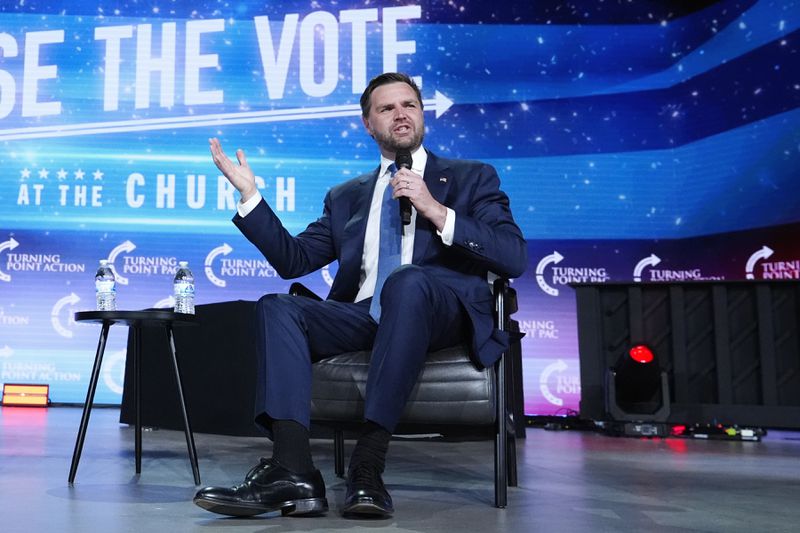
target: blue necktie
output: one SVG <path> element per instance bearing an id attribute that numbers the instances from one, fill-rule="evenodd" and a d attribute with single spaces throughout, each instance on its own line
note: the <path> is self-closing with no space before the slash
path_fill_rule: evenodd
<path id="1" fill-rule="evenodd" d="M 401 263 L 401 251 L 402 229 L 399 208 L 399 201 L 392 198 L 392 186 L 388 183 L 383 193 L 380 218 L 380 228 L 378 262 L 376 284 L 370 308 L 370 314 L 376 322 L 379 322 L 381 312 L 380 303 L 380 293 L 387 278 Z M 391 164 L 388 169 L 393 177 L 397 170 L 395 165 Z"/>

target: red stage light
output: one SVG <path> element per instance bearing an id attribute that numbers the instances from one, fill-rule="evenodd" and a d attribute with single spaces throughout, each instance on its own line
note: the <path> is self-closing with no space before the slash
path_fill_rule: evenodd
<path id="1" fill-rule="evenodd" d="M 654 356 L 652 351 L 647 346 L 643 345 L 636 345 L 630 348 L 629 353 L 630 357 L 635 361 L 639 363 L 649 363 L 654 360 Z"/>
<path id="2" fill-rule="evenodd" d="M 674 436 L 681 436 L 685 434 L 687 429 L 685 425 L 673 425 L 671 428 L 671 434 Z"/>

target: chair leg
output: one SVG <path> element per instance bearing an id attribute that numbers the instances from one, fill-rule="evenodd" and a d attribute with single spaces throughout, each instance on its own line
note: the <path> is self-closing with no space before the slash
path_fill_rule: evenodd
<path id="1" fill-rule="evenodd" d="M 508 444 L 506 424 L 506 411 L 505 368 L 504 363 L 505 353 L 500 358 L 496 365 L 497 395 L 496 437 L 495 446 L 495 507 L 500 508 L 505 508 L 507 504 L 507 479 L 508 467 L 507 458 Z"/>
<path id="2" fill-rule="evenodd" d="M 507 457 L 508 479 L 508 486 L 514 487 L 518 486 L 517 471 L 516 448 L 516 439 L 514 435 L 509 435 L 507 444 L 508 446 Z"/>
<path id="3" fill-rule="evenodd" d="M 508 472 L 508 452 L 507 407 L 507 353 L 502 353 L 495 365 L 496 393 L 496 409 L 495 470 L 495 508 L 505 508 L 507 504 Z M 501 331 L 506 329 L 505 295 L 507 287 L 507 280 L 497 279 L 494 283 L 496 326 Z"/>
<path id="4" fill-rule="evenodd" d="M 510 349 L 506 355 L 504 362 L 506 366 L 506 392 L 507 412 L 505 418 L 507 438 L 507 457 L 508 479 L 508 486 L 516 487 L 518 485 L 517 476 L 516 448 L 516 439 L 517 429 L 515 415 L 515 386 L 513 378 L 514 374 L 514 359 L 513 354 Z"/>
<path id="5" fill-rule="evenodd" d="M 100 369 L 108 335 L 111 322 L 104 321 L 102 325 L 96 356 L 92 370 L 90 382 L 84 407 L 74 450 L 68 480 L 69 484 L 73 484 L 81 455 L 91 411 L 99 376 Z"/>
<path id="6" fill-rule="evenodd" d="M 337 477 L 344 478 L 344 464 L 345 460 L 344 445 L 344 433 L 342 429 L 336 428 L 334 431 L 334 449 L 335 471 Z"/>

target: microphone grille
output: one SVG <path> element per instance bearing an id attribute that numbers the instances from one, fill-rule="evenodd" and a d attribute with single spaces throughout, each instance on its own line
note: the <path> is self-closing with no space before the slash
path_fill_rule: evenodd
<path id="1" fill-rule="evenodd" d="M 399 168 L 412 168 L 412 157 L 410 149 L 400 149 L 396 151 L 395 165 Z"/>

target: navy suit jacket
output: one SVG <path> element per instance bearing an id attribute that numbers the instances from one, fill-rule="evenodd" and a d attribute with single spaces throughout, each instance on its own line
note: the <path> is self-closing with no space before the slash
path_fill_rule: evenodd
<path id="1" fill-rule="evenodd" d="M 472 326 L 472 349 L 478 361 L 485 366 L 491 365 L 508 345 L 508 335 L 495 329 L 493 319 L 494 303 L 486 275 L 490 271 L 502 277 L 515 278 L 522 274 L 527 264 L 526 242 L 510 211 L 508 198 L 499 188 L 499 179 L 494 168 L 481 162 L 440 158 L 429 152 L 423 178 L 433 198 L 456 212 L 453 244 L 449 247 L 443 244 L 433 225 L 425 217 L 417 216 L 412 264 L 424 267 L 454 291 L 467 312 Z M 252 241 L 283 279 L 301 277 L 337 260 L 339 264 L 328 298 L 345 302 L 353 302 L 359 288 L 367 218 L 379 168 L 334 187 L 325 195 L 323 215 L 295 237 L 290 234 L 264 200 L 246 217 L 234 216 L 233 221 L 247 239 Z"/>

